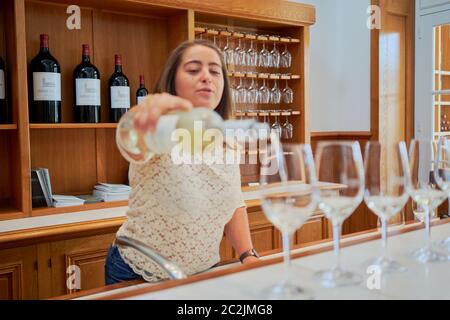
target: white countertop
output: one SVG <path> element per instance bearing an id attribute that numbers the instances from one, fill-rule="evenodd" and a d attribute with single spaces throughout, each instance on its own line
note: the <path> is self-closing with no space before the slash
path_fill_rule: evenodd
<path id="1" fill-rule="evenodd" d="M 316 271 L 331 267 L 334 262 L 334 256 L 332 251 L 306 256 L 292 261 L 292 277 L 295 282 L 313 291 L 316 299 L 446 299 L 450 299 L 450 262 L 423 265 L 416 262 L 410 257 L 411 251 L 424 245 L 424 235 L 425 231 L 423 229 L 393 236 L 388 239 L 389 251 L 393 257 L 407 267 L 407 272 L 381 276 L 381 289 L 369 290 L 365 284 L 369 276 L 362 266 L 364 261 L 381 253 L 381 244 L 380 240 L 371 241 L 343 248 L 341 254 L 342 263 L 344 267 L 360 273 L 365 279 L 361 285 L 335 289 L 324 289 L 312 280 L 312 276 Z M 131 297 L 134 299 L 163 299 L 186 300 L 198 299 L 215 300 L 236 300 L 263 299 L 260 294 L 264 288 L 281 280 L 283 271 L 283 264 L 277 264 L 232 274 L 159 291 Z M 106 298 L 112 294 L 125 292 L 138 288 L 145 288 L 153 284 L 142 284 L 128 288 L 124 288 L 80 298 L 85 299 Z M 450 223 L 432 227 L 432 236 L 434 240 L 450 237 Z M 295 253 L 312 249 L 315 247 L 307 247 L 296 251 Z M 359 235 L 360 239 L 374 234 Z M 350 237 L 343 241 L 352 241 L 356 237 Z M 330 243 L 317 245 L 324 246 Z"/>

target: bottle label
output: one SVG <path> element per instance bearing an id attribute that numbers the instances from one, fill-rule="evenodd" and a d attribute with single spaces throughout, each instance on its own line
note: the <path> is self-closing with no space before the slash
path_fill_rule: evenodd
<path id="1" fill-rule="evenodd" d="M 5 86 L 4 71 L 2 70 L 0 70 L 0 99 L 5 99 Z"/>
<path id="2" fill-rule="evenodd" d="M 41 72 L 33 72 L 34 101 L 61 101 L 61 73 Z"/>
<path id="3" fill-rule="evenodd" d="M 111 104 L 111 108 L 115 109 L 116 108 L 130 108 L 130 87 L 126 86 L 112 86 L 111 88 L 110 86 Z"/>
<path id="4" fill-rule="evenodd" d="M 137 104 L 142 104 L 140 103 L 144 100 L 145 96 L 138 96 L 137 99 Z"/>
<path id="5" fill-rule="evenodd" d="M 101 106 L 100 93 L 100 79 L 75 79 L 76 91 L 76 106 Z"/>
<path id="6" fill-rule="evenodd" d="M 159 118 L 156 128 L 155 133 L 147 133 L 144 137 L 145 142 L 148 148 L 156 154 L 168 154 L 176 144 L 176 141 L 172 141 L 172 135 L 176 129 L 179 118 L 179 115 L 176 114 L 172 115 L 165 115 Z"/>

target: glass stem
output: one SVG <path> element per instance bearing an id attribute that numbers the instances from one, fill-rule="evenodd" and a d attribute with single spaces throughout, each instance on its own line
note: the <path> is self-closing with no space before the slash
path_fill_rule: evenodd
<path id="1" fill-rule="evenodd" d="M 288 284 L 290 281 L 290 245 L 291 235 L 287 232 L 286 231 L 282 233 L 283 250 L 284 260 L 284 273 L 283 284 Z"/>
<path id="2" fill-rule="evenodd" d="M 381 222 L 382 232 L 382 243 L 383 253 L 383 257 L 386 258 L 388 257 L 387 244 L 387 220 L 384 218 L 380 218 Z"/>
<path id="3" fill-rule="evenodd" d="M 427 207 L 426 212 L 425 218 L 426 236 L 426 246 L 429 247 L 431 246 L 431 233 L 430 222 L 432 210 L 430 207 Z"/>
<path id="4" fill-rule="evenodd" d="M 340 241 L 341 227 L 341 223 L 335 220 L 334 219 L 332 223 L 333 225 L 333 235 L 334 249 L 334 253 L 336 258 L 335 269 L 339 270 L 340 268 L 341 270 L 340 251 Z"/>

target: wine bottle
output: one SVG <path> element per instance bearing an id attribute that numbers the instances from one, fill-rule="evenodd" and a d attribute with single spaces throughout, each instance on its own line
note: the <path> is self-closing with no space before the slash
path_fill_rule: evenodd
<path id="1" fill-rule="evenodd" d="M 130 92 L 129 81 L 122 71 L 122 60 L 121 55 L 115 54 L 115 71 L 111 77 L 109 81 L 110 101 L 110 110 L 109 110 L 111 122 L 119 122 L 120 118 L 127 112 L 130 107 Z"/>
<path id="2" fill-rule="evenodd" d="M 10 116 L 8 107 L 6 99 L 6 92 L 5 71 L 5 64 L 1 56 L 0 58 L 0 123 L 4 124 L 10 122 Z"/>
<path id="3" fill-rule="evenodd" d="M 148 95 L 148 91 L 145 87 L 145 84 L 144 75 L 140 75 L 139 78 L 140 87 L 139 88 L 136 93 L 136 104 L 140 104 L 144 97 Z"/>
<path id="4" fill-rule="evenodd" d="M 201 152 L 214 141 L 228 141 L 231 146 L 235 143 L 242 144 L 249 140 L 263 139 L 267 139 L 269 130 L 267 123 L 258 123 L 255 119 L 239 120 L 230 120 L 224 121 L 218 113 L 210 109 L 204 108 L 195 108 L 190 111 L 161 116 L 156 126 L 155 132 L 143 132 L 135 128 L 135 118 L 141 114 L 131 112 L 127 113 L 119 122 L 116 132 L 116 142 L 122 155 L 130 162 L 135 163 L 144 163 L 150 159 L 155 155 L 162 154 L 170 154 L 173 148 L 179 143 L 172 138 L 175 130 L 181 129 L 179 137 L 182 137 L 183 147 L 192 154 Z M 222 140 L 215 138 L 207 138 L 202 134 L 207 132 L 213 134 L 221 134 Z M 188 132 L 189 137 L 185 136 Z"/>
<path id="5" fill-rule="evenodd" d="M 90 61 L 90 49 L 88 44 L 82 44 L 82 62 L 75 68 L 73 77 L 74 79 L 75 105 L 75 116 L 76 122 L 83 123 L 97 123 L 101 121 L 101 111 L 100 74 L 98 70 Z"/>
<path id="6" fill-rule="evenodd" d="M 30 83 L 30 121 L 37 123 L 61 123 L 61 70 L 58 61 L 50 54 L 49 47 L 49 36 L 43 33 L 40 37 L 40 51 L 36 57 L 31 61 L 30 66 L 31 76 Z"/>

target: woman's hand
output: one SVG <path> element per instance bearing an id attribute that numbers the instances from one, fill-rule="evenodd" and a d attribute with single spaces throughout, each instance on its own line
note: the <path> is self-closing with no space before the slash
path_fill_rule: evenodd
<path id="1" fill-rule="evenodd" d="M 149 131 L 153 132 L 160 117 L 165 114 L 175 111 L 189 111 L 193 109 L 192 103 L 188 100 L 166 93 L 159 94 L 154 94 L 146 96 L 139 106 L 134 107 L 129 111 L 137 113 L 134 123 L 135 128 L 144 132 Z"/>

